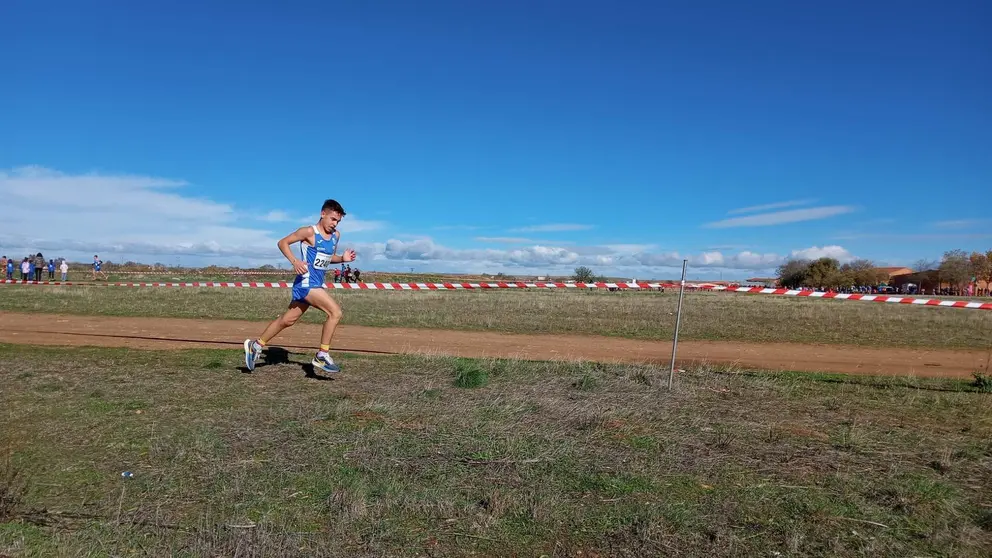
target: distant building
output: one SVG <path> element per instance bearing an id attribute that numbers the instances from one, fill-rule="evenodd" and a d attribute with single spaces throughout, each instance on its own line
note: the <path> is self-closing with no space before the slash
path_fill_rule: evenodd
<path id="1" fill-rule="evenodd" d="M 901 274 L 893 276 L 889 284 L 897 288 L 902 292 L 919 292 L 928 293 L 945 289 L 955 289 L 961 286 L 941 279 L 939 268 L 920 272 L 916 272 L 908 274 Z M 973 285 L 973 289 L 976 289 L 976 294 L 988 292 L 992 285 L 983 280 L 978 280 Z"/>
<path id="2" fill-rule="evenodd" d="M 769 288 L 774 288 L 779 286 L 779 282 L 778 278 L 766 278 L 756 277 L 754 278 L 750 278 L 745 281 L 745 286 L 757 286 Z"/>
<path id="3" fill-rule="evenodd" d="M 912 269 L 905 267 L 877 267 L 876 270 L 887 274 L 888 279 L 887 283 L 891 283 L 894 278 L 905 275 L 910 275 L 914 273 Z"/>

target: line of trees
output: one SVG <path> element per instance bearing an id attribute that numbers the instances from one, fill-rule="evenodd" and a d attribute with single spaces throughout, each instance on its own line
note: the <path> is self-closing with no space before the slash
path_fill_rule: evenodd
<path id="1" fill-rule="evenodd" d="M 888 273 L 879 270 L 871 260 L 861 259 L 841 265 L 836 258 L 823 257 L 815 260 L 797 259 L 788 260 L 778 268 L 778 276 L 781 285 L 788 288 L 809 287 L 825 290 L 833 290 L 852 287 L 869 287 L 876 286 L 888 279 Z"/>
<path id="2" fill-rule="evenodd" d="M 797 259 L 788 260 L 777 269 L 780 284 L 787 288 L 809 287 L 827 290 L 855 287 L 875 287 L 888 280 L 889 276 L 886 272 L 878 269 L 871 260 L 862 259 L 841 265 L 837 259 L 824 257 L 815 260 Z M 974 281 L 992 282 L 992 251 L 968 253 L 962 250 L 952 250 L 944 253 L 940 262 L 929 260 L 919 260 L 912 266 L 915 283 L 926 281 L 935 285 L 942 283 L 947 284 L 952 288 L 960 290 Z"/>

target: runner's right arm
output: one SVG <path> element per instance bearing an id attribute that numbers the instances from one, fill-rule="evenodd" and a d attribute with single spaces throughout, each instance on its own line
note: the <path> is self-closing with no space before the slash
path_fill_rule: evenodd
<path id="1" fill-rule="evenodd" d="M 307 270 L 307 264 L 295 256 L 290 249 L 290 245 L 298 242 L 307 241 L 312 245 L 314 244 L 313 235 L 314 233 L 312 227 L 306 226 L 298 229 L 278 241 L 278 246 L 280 250 L 290 263 L 298 274 L 304 274 Z"/>

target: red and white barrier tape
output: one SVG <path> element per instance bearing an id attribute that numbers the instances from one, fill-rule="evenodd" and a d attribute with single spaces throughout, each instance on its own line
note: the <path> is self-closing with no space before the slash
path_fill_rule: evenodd
<path id="1" fill-rule="evenodd" d="M 678 283 L 599 283 L 527 282 L 486 282 L 480 283 L 458 282 L 440 283 L 328 283 L 324 286 L 330 289 L 357 290 L 418 291 L 467 290 L 528 289 L 645 289 L 678 288 Z M 992 302 L 919 298 L 887 295 L 855 294 L 755 287 L 728 287 L 708 284 L 702 285 L 686 284 L 688 290 L 718 291 L 786 296 L 877 302 L 939 307 L 992 310 Z M 217 288 L 292 288 L 292 283 L 284 282 L 189 282 L 101 283 L 41 282 L 17 280 L 1 280 L 0 284 L 67 286 L 157 287 L 176 288 L 198 287 Z"/>
<path id="2" fill-rule="evenodd" d="M 292 270 L 285 270 L 283 271 L 222 271 L 203 273 L 216 276 L 218 275 L 241 276 L 263 276 L 270 275 L 293 276 L 296 272 Z M 176 273 L 168 270 L 132 271 L 123 271 L 104 269 L 103 273 L 118 275 L 163 275 Z"/>
<path id="3" fill-rule="evenodd" d="M 568 288 L 595 289 L 649 289 L 670 288 L 677 285 L 665 283 L 575 283 L 553 282 L 479 282 L 407 283 L 363 283 L 325 283 L 324 286 L 329 289 L 360 290 L 451 290 L 512 289 L 539 289 Z M 48 281 L 2 280 L 0 284 L 67 286 L 104 286 L 127 287 L 215 287 L 238 288 L 292 288 L 293 284 L 289 282 L 124 282 L 87 283 Z"/>

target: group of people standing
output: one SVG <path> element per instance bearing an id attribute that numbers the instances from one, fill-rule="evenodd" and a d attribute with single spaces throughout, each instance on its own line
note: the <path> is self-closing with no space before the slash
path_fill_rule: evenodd
<path id="1" fill-rule="evenodd" d="M 359 269 L 352 269 L 350 265 L 344 265 L 339 269 L 334 269 L 334 283 L 342 283 L 360 282 L 361 273 Z"/>
<path id="2" fill-rule="evenodd" d="M 44 272 L 47 270 L 47 279 L 51 281 L 55 279 L 57 269 L 61 274 L 61 280 L 66 282 L 68 270 L 68 266 L 67 262 L 63 257 L 57 265 L 54 259 L 50 259 L 46 262 L 43 254 L 39 252 L 35 255 L 23 258 L 20 263 L 16 265 L 21 275 L 21 280 L 28 280 L 41 281 Z M 3 255 L 0 259 L 0 267 L 6 274 L 6 279 L 13 280 L 15 272 L 15 260 Z"/>

